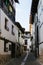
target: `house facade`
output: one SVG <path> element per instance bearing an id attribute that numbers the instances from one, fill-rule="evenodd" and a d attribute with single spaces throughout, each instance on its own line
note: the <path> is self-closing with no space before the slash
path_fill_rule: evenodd
<path id="1" fill-rule="evenodd" d="M 17 53 L 18 55 L 22 55 L 24 51 L 24 38 L 21 36 L 24 36 L 24 33 L 25 29 L 23 28 L 22 27 L 19 22 L 15 22 L 15 24 L 18 28 L 18 43 L 17 41 L 18 45 L 18 49 Z"/>
<path id="2" fill-rule="evenodd" d="M 23 54 L 24 50 L 24 38 L 22 37 L 24 34 L 25 29 L 23 28 L 22 27 L 19 22 L 15 22 L 16 6 L 15 4 L 20 2 L 17 1 L 19 0 L 8 0 L 10 1 L 6 0 L 2 0 L 4 1 L 0 0 L 0 59 L 2 62 L 3 64 L 3 60 L 5 62 L 6 61 L 12 57 L 12 58 L 21 56 Z M 3 5 L 2 6 L 2 4 L 3 4 Z"/>
<path id="3" fill-rule="evenodd" d="M 31 44 L 30 41 L 30 32 L 29 31 L 25 31 L 24 34 L 24 52 L 31 50 L 30 49 Z"/>
<path id="4" fill-rule="evenodd" d="M 39 54 L 42 55 L 43 55 L 43 0 L 39 0 L 38 9 L 37 7 L 38 14 L 38 18 L 39 26 L 38 24 L 39 30 Z"/>
<path id="5" fill-rule="evenodd" d="M 20 23 L 17 22 L 16 24 L 15 19 L 16 7 L 14 7 L 16 5 L 14 3 L 18 2 L 17 3 L 19 2 L 16 0 L 10 1 L 12 0 L 7 1 L 7 0 L 4 1 L 0 0 L 0 60 L 2 56 L 4 58 L 5 58 L 6 61 L 6 58 L 11 58 L 12 57 L 13 58 L 17 56 L 22 54 L 23 52 L 24 46 L 23 48 L 24 43 L 24 39 L 23 39 L 22 35 L 24 35 L 24 27 L 23 29 L 21 25 L 20 24 Z M 2 6 L 2 4 L 3 4 L 3 5 Z M 13 6 L 12 5 L 13 3 Z"/>
<path id="6" fill-rule="evenodd" d="M 0 54 L 3 55 L 8 55 L 9 57 L 9 55 L 13 57 L 15 57 L 16 50 L 15 46 L 16 48 L 16 42 L 18 42 L 18 27 L 12 22 L 10 18 L 8 18 L 8 17 L 0 8 L 1 13 L 1 17 L 0 21 L 1 19 L 0 24 Z M 3 19 L 2 20 L 2 18 L 3 18 Z"/>
<path id="7" fill-rule="evenodd" d="M 37 0 L 32 0 L 32 4 L 31 11 L 31 19 L 30 17 L 31 21 L 30 19 L 30 24 L 32 24 L 32 29 L 31 34 L 32 32 L 31 37 L 31 48 L 34 53 L 35 57 L 38 57 L 39 55 L 39 43 L 38 30 L 38 18 L 37 9 L 39 0 L 35 1 Z"/>
<path id="8" fill-rule="evenodd" d="M 41 56 L 42 55 L 43 57 L 43 0 L 38 0 L 40 1 L 36 0 L 38 1 L 32 2 L 31 15 L 32 13 L 32 20 L 31 21 L 33 26 L 32 31 L 32 37 L 33 35 L 32 44 L 32 51 L 34 48 L 35 54 L 36 58 L 37 57 L 40 55 Z M 36 5 L 36 9 L 35 7 L 35 3 L 37 3 Z M 34 7 L 34 8 L 33 9 L 33 7 Z M 34 47 L 34 45 L 35 45 L 35 46 Z"/>

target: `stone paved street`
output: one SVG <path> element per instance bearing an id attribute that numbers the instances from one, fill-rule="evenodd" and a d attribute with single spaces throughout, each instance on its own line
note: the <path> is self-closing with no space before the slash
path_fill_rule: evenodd
<path id="1" fill-rule="evenodd" d="M 28 56 L 27 60 L 26 61 L 25 65 L 41 65 L 41 62 L 40 64 L 31 52 Z"/>
<path id="2" fill-rule="evenodd" d="M 5 65 L 41 65 L 36 59 L 33 54 L 34 53 L 28 53 L 18 58 L 16 58 L 12 60 L 8 63 Z"/>
<path id="3" fill-rule="evenodd" d="M 26 55 L 26 53 L 24 54 L 20 57 L 12 59 L 11 61 L 5 64 L 6 65 L 21 65 L 22 60 L 23 60 Z"/>

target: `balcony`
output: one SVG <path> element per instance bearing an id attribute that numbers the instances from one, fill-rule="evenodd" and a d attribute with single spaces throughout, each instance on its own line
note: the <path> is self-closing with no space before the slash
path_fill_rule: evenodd
<path id="1" fill-rule="evenodd" d="M 15 20 L 15 10 L 9 1 L 9 5 L 7 7 L 4 1 L 0 0 L 0 7 L 4 12 L 12 21 L 14 24 Z M 11 11 L 9 10 L 12 9 Z"/>

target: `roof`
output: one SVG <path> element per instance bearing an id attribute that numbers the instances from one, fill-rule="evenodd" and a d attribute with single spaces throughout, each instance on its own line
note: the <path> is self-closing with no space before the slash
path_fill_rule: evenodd
<path id="1" fill-rule="evenodd" d="M 34 21 L 34 16 L 37 11 L 37 8 L 39 0 L 32 0 L 31 12 L 32 18 L 32 22 L 31 23 L 35 22 Z"/>
<path id="2" fill-rule="evenodd" d="M 25 30 L 25 28 L 23 28 L 19 22 L 15 22 L 15 24 L 22 32 L 23 34 Z"/>

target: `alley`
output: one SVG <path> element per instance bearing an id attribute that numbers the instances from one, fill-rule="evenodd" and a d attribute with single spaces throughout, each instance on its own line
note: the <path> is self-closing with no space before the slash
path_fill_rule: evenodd
<path id="1" fill-rule="evenodd" d="M 27 52 L 29 53 L 25 54 L 18 58 L 16 58 L 10 61 L 9 63 L 5 64 L 6 65 L 41 65 L 34 56 L 33 53 L 31 53 Z"/>
<path id="2" fill-rule="evenodd" d="M 43 65 L 43 0 L 0 0 L 0 65 Z"/>

